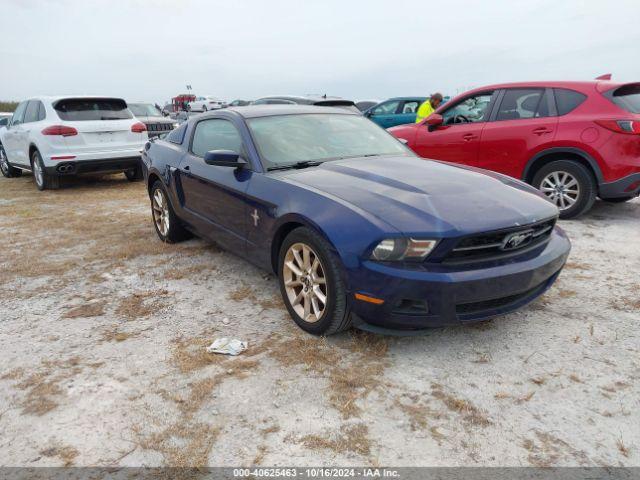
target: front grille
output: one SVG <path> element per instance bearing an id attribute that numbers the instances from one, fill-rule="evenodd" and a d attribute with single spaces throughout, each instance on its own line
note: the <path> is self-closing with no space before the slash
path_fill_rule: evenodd
<path id="1" fill-rule="evenodd" d="M 475 302 L 465 303 L 456 305 L 456 313 L 460 315 L 465 315 L 481 313 L 501 308 L 515 303 L 521 300 L 534 295 L 546 287 L 546 282 L 543 283 L 524 292 L 517 294 L 499 298 Z"/>
<path id="2" fill-rule="evenodd" d="M 524 226 L 520 226 L 471 236 L 463 238 L 458 242 L 445 258 L 444 262 L 453 263 L 465 261 L 479 261 L 502 257 L 527 250 L 542 244 L 548 240 L 555 225 L 556 218 Z"/>
<path id="3" fill-rule="evenodd" d="M 164 132 L 172 130 L 172 124 L 168 123 L 150 123 L 146 125 L 147 127 L 148 132 Z"/>

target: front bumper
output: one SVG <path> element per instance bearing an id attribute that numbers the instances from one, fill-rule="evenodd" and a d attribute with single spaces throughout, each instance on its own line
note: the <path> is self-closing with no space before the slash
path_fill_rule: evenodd
<path id="1" fill-rule="evenodd" d="M 622 178 L 617 181 L 599 184 L 599 196 L 604 199 L 632 197 L 640 195 L 640 173 L 635 173 Z"/>
<path id="2" fill-rule="evenodd" d="M 562 230 L 557 227 L 546 244 L 524 254 L 522 258 L 505 260 L 481 267 L 474 265 L 466 267 L 458 265 L 453 269 L 442 266 L 417 270 L 409 270 L 370 261 L 364 262 L 360 268 L 349 273 L 349 282 L 354 288 L 350 300 L 356 326 L 362 329 L 384 332 L 411 333 L 431 327 L 449 326 L 485 320 L 517 310 L 544 293 L 555 281 L 566 261 L 570 250 L 570 242 Z M 355 292 L 384 300 L 384 304 L 378 305 L 354 299 Z M 412 303 L 425 304 L 426 310 L 406 309 Z"/>
<path id="3" fill-rule="evenodd" d="M 132 169 L 141 165 L 141 158 L 139 154 L 138 156 L 125 157 L 93 160 L 87 160 L 73 161 L 61 160 L 54 166 L 44 167 L 47 173 L 53 175 L 73 175 L 86 173 L 107 172 L 120 172 Z"/>

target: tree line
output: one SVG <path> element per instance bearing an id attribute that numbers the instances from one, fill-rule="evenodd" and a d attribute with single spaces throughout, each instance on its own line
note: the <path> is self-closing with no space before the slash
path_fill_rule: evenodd
<path id="1" fill-rule="evenodd" d="M 14 102 L 0 101 L 0 112 L 14 112 L 17 107 L 18 103 L 19 102 Z"/>

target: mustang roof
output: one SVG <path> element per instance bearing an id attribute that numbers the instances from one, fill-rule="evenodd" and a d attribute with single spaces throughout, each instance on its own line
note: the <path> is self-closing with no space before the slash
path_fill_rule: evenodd
<path id="1" fill-rule="evenodd" d="M 280 115 L 301 114 L 316 114 L 325 113 L 338 114 L 357 115 L 359 114 L 342 108 L 305 105 L 251 105 L 249 106 L 229 107 L 225 109 L 213 111 L 211 115 L 228 111 L 234 112 L 245 118 L 250 118 L 270 116 Z"/>

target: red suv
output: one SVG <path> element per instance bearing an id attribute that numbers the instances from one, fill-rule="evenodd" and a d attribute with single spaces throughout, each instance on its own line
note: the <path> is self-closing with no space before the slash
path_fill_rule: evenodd
<path id="1" fill-rule="evenodd" d="M 389 132 L 401 139 L 420 156 L 492 170 L 520 179 L 540 189 L 559 209 L 561 218 L 572 218 L 589 211 L 597 196 L 606 201 L 622 203 L 640 194 L 640 83 L 623 84 L 606 81 L 584 82 L 536 82 L 501 84 L 476 89 L 454 98 L 421 123 L 390 128 Z"/>

